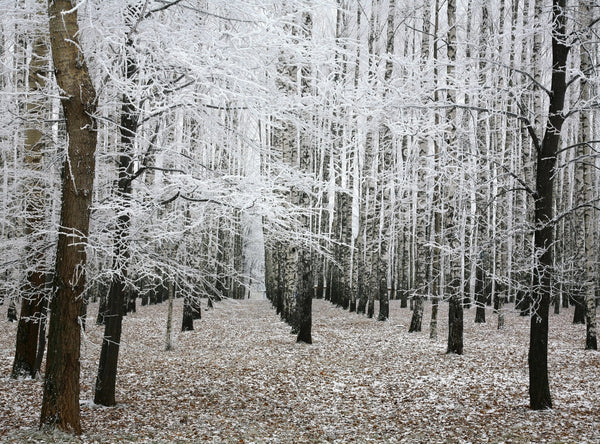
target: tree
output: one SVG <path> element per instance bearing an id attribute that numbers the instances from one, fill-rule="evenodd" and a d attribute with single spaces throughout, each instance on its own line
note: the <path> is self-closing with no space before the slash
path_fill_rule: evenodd
<path id="1" fill-rule="evenodd" d="M 45 256 L 42 246 L 45 237 L 39 233 L 44 220 L 46 195 L 42 178 L 42 155 L 46 142 L 41 126 L 46 113 L 48 99 L 42 94 L 46 84 L 47 58 L 47 32 L 37 29 L 31 43 L 32 48 L 28 74 L 29 95 L 26 106 L 28 127 L 25 131 L 25 163 L 31 170 L 29 179 L 24 185 L 27 189 L 27 199 L 25 207 L 26 221 L 25 234 L 31 238 L 28 249 L 33 269 L 28 269 L 26 281 L 23 289 L 20 316 L 17 330 L 15 354 L 11 376 L 15 378 L 23 376 L 35 377 L 37 371 L 36 360 L 39 334 L 42 321 L 42 309 L 46 295 L 45 290 L 46 285 Z"/>
<path id="2" fill-rule="evenodd" d="M 81 433 L 79 398 L 80 354 L 81 330 L 79 319 L 83 302 L 82 297 L 85 283 L 86 245 L 88 233 L 95 167 L 95 152 L 97 139 L 95 118 L 96 104 L 96 94 L 79 40 L 79 28 L 77 20 L 77 10 L 69 0 L 50 0 L 48 9 L 51 49 L 56 81 L 62 92 L 61 102 L 68 136 L 68 147 L 63 165 L 60 227 L 57 248 L 50 321 L 49 325 L 47 358 L 40 423 L 44 426 L 54 427 L 77 434 Z"/>
<path id="3" fill-rule="evenodd" d="M 553 0 L 552 15 L 552 71 L 548 117 L 542 141 L 537 145 L 537 164 L 535 197 L 535 230 L 534 234 L 535 252 L 534 279 L 532 293 L 534 307 L 530 325 L 530 342 L 528 359 L 529 367 L 529 381 L 530 409 L 537 410 L 552 408 L 548 377 L 548 324 L 551 289 L 551 268 L 553 264 L 552 246 L 554 241 L 553 224 L 553 186 L 556 169 L 557 152 L 559 147 L 561 129 L 566 117 L 564 110 L 566 87 L 566 65 L 568 53 L 566 25 L 566 0 Z"/>
<path id="4" fill-rule="evenodd" d="M 105 328 L 95 388 L 94 403 L 112 407 L 115 403 L 115 391 L 118 357 L 123 320 L 128 271 L 130 259 L 129 240 L 131 219 L 130 212 L 132 193 L 132 181 L 134 177 L 133 149 L 138 125 L 139 113 L 132 97 L 124 93 L 122 101 L 120 133 L 121 145 L 118 163 L 118 177 L 116 194 L 120 199 L 122 207 L 119 213 L 114 234 L 113 276 L 109 289 L 107 299 L 107 310 L 103 314 Z M 139 22 L 143 17 L 145 8 L 140 3 L 136 6 L 129 5 L 126 14 L 126 23 L 129 30 L 126 43 L 125 77 L 127 81 L 133 81 L 138 69 L 132 53 L 133 39 L 132 35 Z"/>
<path id="5" fill-rule="evenodd" d="M 582 218 L 581 223 L 583 230 L 578 235 L 580 251 L 583 255 L 583 288 L 585 304 L 586 332 L 585 349 L 597 350 L 595 284 L 597 236 L 597 225 L 592 204 L 595 181 L 594 177 L 593 152 L 591 144 L 592 139 L 591 134 L 590 101 L 592 97 L 592 87 L 588 79 L 593 69 L 591 57 L 590 30 L 594 23 L 592 12 L 592 4 L 588 1 L 580 1 L 579 6 L 579 14 L 583 23 L 579 39 L 584 39 L 580 48 L 580 64 L 581 80 L 580 85 L 582 106 L 587 108 L 580 113 L 579 129 L 580 137 L 576 157 L 581 160 L 578 166 L 578 199 L 577 206 L 582 208 Z"/>
<path id="6" fill-rule="evenodd" d="M 447 353 L 463 354 L 463 290 L 460 279 L 455 276 L 451 277 L 451 293 L 449 297 L 449 318 L 448 322 L 449 328 Z M 452 104 L 456 103 L 456 93 L 453 89 L 456 81 L 453 77 L 455 70 L 457 45 L 456 42 L 456 0 L 448 0 L 447 5 L 448 32 L 447 35 L 447 50 L 448 60 L 447 73 L 451 87 L 448 88 L 447 96 L 448 102 Z M 451 108 L 447 116 L 449 126 L 448 145 L 449 149 L 454 147 L 457 142 L 456 132 L 457 128 L 456 121 L 456 110 Z M 454 259 L 450 259 L 450 272 L 455 273 Z"/>

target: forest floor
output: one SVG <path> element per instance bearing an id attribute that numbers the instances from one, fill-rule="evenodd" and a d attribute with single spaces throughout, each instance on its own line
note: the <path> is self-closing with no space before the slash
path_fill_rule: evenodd
<path id="1" fill-rule="evenodd" d="M 465 355 L 446 355 L 447 314 L 445 303 L 441 305 L 438 340 L 430 340 L 428 331 L 430 307 L 426 306 L 423 333 L 407 333 L 411 313 L 392 300 L 390 321 L 382 322 L 349 313 L 322 300 L 313 301 L 313 345 L 297 344 L 288 327 L 282 323 L 266 301 L 227 301 L 220 302 L 213 310 L 204 311 L 193 332 L 180 333 L 174 328 L 174 350 L 165 353 L 166 304 L 140 308 L 125 319 L 117 386 L 117 407 L 107 408 L 94 405 L 91 400 L 103 329 L 90 322 L 82 343 L 81 406 L 83 434 L 79 439 L 56 433 L 51 435 L 37 431 L 42 389 L 40 380 L 10 380 L 16 325 L 6 321 L 6 305 L 0 308 L 0 442 L 66 442 L 99 443 L 132 442 L 173 443 L 196 442 L 254 443 L 479 442 L 600 442 L 600 352 L 584 351 L 585 326 L 571 324 L 572 310 L 551 317 L 549 364 L 554 410 L 536 412 L 528 410 L 528 382 L 527 359 L 529 319 L 507 311 L 504 331 L 496 330 L 496 316 L 488 309 L 488 324 L 474 324 L 475 309 L 465 310 Z M 175 327 L 181 326 L 181 300 L 175 301 Z M 90 316 L 95 316 L 97 306 L 91 305 Z"/>

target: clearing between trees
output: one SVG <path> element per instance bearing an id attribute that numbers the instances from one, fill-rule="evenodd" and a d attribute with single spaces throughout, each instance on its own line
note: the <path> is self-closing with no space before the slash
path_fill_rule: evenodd
<path id="1" fill-rule="evenodd" d="M 38 431 L 42 380 L 11 380 L 10 376 L 17 323 L 0 322 L 0 442 L 70 442 L 85 443 L 144 442 L 161 443 L 207 442 L 285 443 L 310 442 L 600 442 L 600 353 L 584 350 L 585 326 L 571 324 L 571 309 L 550 317 L 549 367 L 555 409 L 547 411 L 531 411 L 528 407 L 528 379 L 527 360 L 529 319 L 507 310 L 504 330 L 496 330 L 496 319 L 489 310 L 487 324 L 474 324 L 474 310 L 465 310 L 465 355 L 446 355 L 447 304 L 440 305 L 438 340 L 430 341 L 428 331 L 408 334 L 411 311 L 400 308 L 400 301 L 391 301 L 389 322 L 381 322 L 344 311 L 321 299 L 313 302 L 313 345 L 297 344 L 287 325 L 280 321 L 268 301 L 224 301 L 204 313 L 193 332 L 174 332 L 174 350 L 165 353 L 166 304 L 142 307 L 125 318 L 117 385 L 117 407 L 108 408 L 92 405 L 93 391 L 103 330 L 91 321 L 98 307 L 93 303 L 82 345 L 82 422 L 84 433 L 79 437 Z M 182 299 L 176 301 L 174 319 L 181 319 Z M 424 326 L 428 326 L 429 305 L 425 311 Z"/>

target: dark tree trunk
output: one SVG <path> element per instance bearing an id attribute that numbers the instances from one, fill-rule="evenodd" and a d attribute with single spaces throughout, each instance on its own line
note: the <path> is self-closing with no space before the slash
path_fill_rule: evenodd
<path id="1" fill-rule="evenodd" d="M 475 323 L 486 323 L 485 308 L 485 303 L 487 296 L 485 293 L 485 280 L 484 271 L 481 265 L 477 265 L 476 268 L 475 293 L 475 300 L 476 308 Z"/>
<path id="2" fill-rule="evenodd" d="M 585 301 L 583 295 L 578 291 L 576 295 L 573 295 L 572 299 L 574 307 L 573 324 L 585 324 Z"/>
<path id="3" fill-rule="evenodd" d="M 355 297 L 353 298 L 351 298 L 349 306 L 349 312 L 356 312 L 357 310 L 357 301 Z"/>
<path id="4" fill-rule="evenodd" d="M 37 353 L 38 339 L 42 308 L 45 297 L 44 291 L 45 287 L 45 274 L 37 271 L 29 274 L 23 293 L 20 317 L 17 330 L 15 353 L 11 375 L 12 378 L 16 378 L 28 376 L 34 378 L 36 373 L 35 365 Z"/>
<path id="5" fill-rule="evenodd" d="M 312 323 L 312 306 L 313 284 L 313 277 L 311 267 L 311 254 L 303 248 L 299 254 L 298 267 L 299 265 L 298 275 L 299 279 L 297 293 L 296 311 L 298 331 L 297 342 L 303 342 L 308 344 L 312 344 L 312 337 L 311 333 Z"/>
<path id="6" fill-rule="evenodd" d="M 356 313 L 359 314 L 366 314 L 367 298 L 364 289 L 361 290 L 363 291 L 359 291 L 359 295 L 357 297 L 358 303 L 357 301 L 357 306 Z M 359 290 L 361 288 L 360 284 L 359 286 Z"/>
<path id="7" fill-rule="evenodd" d="M 15 322 L 18 320 L 16 306 L 14 299 L 10 298 L 9 306 L 7 312 L 7 320 L 10 322 Z"/>
<path id="8" fill-rule="evenodd" d="M 375 309 L 375 299 L 376 289 L 371 286 L 373 282 L 372 283 L 373 280 L 369 277 L 367 281 L 368 283 L 369 281 L 369 286 L 366 288 L 368 297 L 367 308 L 367 313 L 366 313 L 368 318 L 372 318 L 374 317 Z"/>
<path id="9" fill-rule="evenodd" d="M 462 292 L 460 288 L 460 281 L 455 279 L 450 286 L 451 295 L 449 301 L 448 344 L 447 353 L 451 353 L 460 355 L 463 354 L 463 315 Z"/>
<path id="10" fill-rule="evenodd" d="M 388 320 L 389 316 L 389 295 L 390 291 L 388 291 L 387 286 L 387 282 L 385 281 L 380 284 L 379 299 L 379 308 L 378 321 L 384 321 Z"/>
<path id="11" fill-rule="evenodd" d="M 96 322 L 97 325 L 105 325 L 105 317 L 108 313 L 108 291 L 104 292 L 105 291 L 104 286 L 102 289 L 103 293 L 100 296 L 100 298 L 97 315 Z"/>
<path id="12" fill-rule="evenodd" d="M 184 299 L 183 310 L 181 332 L 190 331 L 194 330 L 193 324 L 194 318 L 194 309 L 193 311 L 191 296 L 185 296 Z"/>
<path id="13" fill-rule="evenodd" d="M 414 303 L 410 326 L 409 328 L 409 332 L 422 332 L 422 323 L 423 313 L 424 309 L 423 296 L 419 295 L 413 297 Z"/>
<path id="14" fill-rule="evenodd" d="M 126 299 L 126 313 L 135 313 L 136 311 L 136 307 L 137 291 L 132 289 L 131 289 L 127 292 Z"/>
<path id="15" fill-rule="evenodd" d="M 315 298 L 318 299 L 323 299 L 324 297 L 324 281 L 323 276 L 321 273 L 318 278 L 317 288 L 316 291 Z"/>
<path id="16" fill-rule="evenodd" d="M 116 374 L 119 348 L 122 329 L 122 325 L 124 285 L 122 281 L 115 276 L 109 294 L 108 298 L 110 302 L 107 315 L 105 317 L 105 328 L 95 388 L 94 403 L 106 406 L 112 406 L 116 404 L 115 395 Z"/>
<path id="17" fill-rule="evenodd" d="M 519 290 L 517 293 L 515 307 L 518 312 L 519 312 L 520 316 L 527 316 L 530 314 L 531 298 L 529 291 Z"/>
<path id="18" fill-rule="evenodd" d="M 24 184 L 27 192 L 25 208 L 25 233 L 33 239 L 27 247 L 27 262 L 33 267 L 33 271 L 29 271 L 22 293 L 20 318 L 17 331 L 15 354 L 11 376 L 14 378 L 26 376 L 35 377 L 36 372 L 35 365 L 41 312 L 45 296 L 45 253 L 36 244 L 44 243 L 44 236 L 39 228 L 43 224 L 44 212 L 48 199 L 44 190 L 44 185 L 39 176 L 42 171 L 42 155 L 45 145 L 43 130 L 34 122 L 43 122 L 46 117 L 44 113 L 48 99 L 42 94 L 46 83 L 47 59 L 47 46 L 45 33 L 40 32 L 32 41 L 32 54 L 28 72 L 29 92 L 26 105 L 28 125 L 25 131 L 24 161 L 31 174 Z"/>
<path id="19" fill-rule="evenodd" d="M 97 140 L 96 123 L 93 116 L 96 111 L 96 96 L 78 38 L 77 10 L 69 0 L 49 0 L 49 17 L 50 37 L 56 80 L 62 92 L 61 102 L 64 113 L 68 138 L 68 152 L 63 166 L 60 226 L 56 255 L 55 271 L 48 339 L 47 359 L 40 422 L 42 426 L 57 427 L 65 431 L 81 434 L 79 398 L 80 355 L 81 328 L 79 320 L 85 283 L 86 245 L 87 240 L 95 169 L 95 152 Z"/>
<path id="20" fill-rule="evenodd" d="M 566 0 L 553 0 L 552 19 L 552 72 L 551 91 L 547 125 L 542 142 L 537 154 L 537 162 L 535 212 L 535 223 L 534 244 L 539 258 L 535 266 L 532 294 L 535 310 L 531 317 L 530 342 L 528 361 L 529 365 L 529 381 L 530 409 L 537 410 L 553 408 L 549 389 L 547 356 L 548 350 L 548 323 L 551 288 L 551 268 L 553 264 L 552 246 L 554 242 L 553 223 L 553 181 L 556 171 L 556 156 L 560 141 L 560 134 L 565 118 L 563 112 L 566 88 L 566 65 L 568 50 L 566 43 L 566 19 L 565 10 Z"/>
<path id="21" fill-rule="evenodd" d="M 408 292 L 406 289 L 402 289 L 401 291 L 400 289 L 400 299 L 401 303 L 400 307 L 403 308 L 407 308 L 408 306 Z"/>
<path id="22" fill-rule="evenodd" d="M 117 221 L 114 238 L 113 278 L 108 295 L 108 311 L 105 317 L 105 329 L 95 387 L 94 403 L 106 406 L 112 406 L 116 404 L 115 395 L 115 389 L 118 359 L 122 328 L 123 315 L 127 312 L 127 297 L 131 294 L 131 290 L 126 288 L 127 274 L 130 261 L 129 249 L 130 219 L 129 209 L 132 191 L 131 184 L 133 177 L 133 147 L 138 124 L 138 114 L 131 98 L 124 94 L 121 110 L 120 134 L 122 151 L 119 156 L 117 194 L 122 200 L 122 207 Z M 125 75 L 128 80 L 132 80 L 137 72 L 137 66 L 132 56 L 127 54 Z M 129 5 L 126 20 L 127 27 L 132 27 L 140 12 L 137 7 Z M 125 47 L 130 51 L 133 45 L 133 40 L 127 39 Z"/>
<path id="23" fill-rule="evenodd" d="M 484 323 L 486 322 L 485 309 L 485 304 L 481 303 L 482 304 L 479 304 L 479 300 L 476 306 L 476 311 L 475 322 L 478 323 Z"/>

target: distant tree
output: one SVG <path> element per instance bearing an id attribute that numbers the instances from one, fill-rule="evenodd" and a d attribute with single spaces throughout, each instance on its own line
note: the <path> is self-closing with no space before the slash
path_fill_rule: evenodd
<path id="1" fill-rule="evenodd" d="M 197 309 L 195 311 L 193 304 L 192 295 L 184 295 L 183 309 L 181 330 L 182 332 L 187 331 L 193 331 L 194 329 L 193 322 L 195 318 Z"/>
<path id="2" fill-rule="evenodd" d="M 475 323 L 486 323 L 485 312 L 485 302 L 487 299 L 485 277 L 482 260 L 481 262 L 480 260 L 476 266 L 475 289 L 475 300 L 476 310 Z"/>

